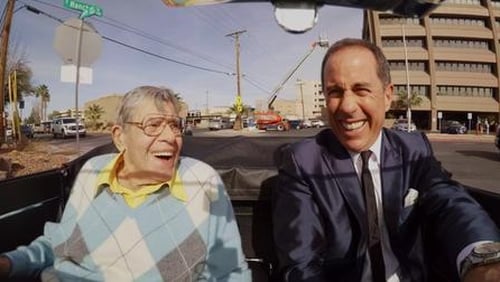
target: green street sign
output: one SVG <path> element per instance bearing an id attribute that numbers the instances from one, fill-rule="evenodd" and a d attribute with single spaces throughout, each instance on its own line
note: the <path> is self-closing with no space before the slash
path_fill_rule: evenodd
<path id="1" fill-rule="evenodd" d="M 75 10 L 81 11 L 80 18 L 81 19 L 95 15 L 98 16 L 102 16 L 103 12 L 102 8 L 101 8 L 96 5 L 91 5 L 81 2 L 73 0 L 64 0 L 64 7 Z"/>

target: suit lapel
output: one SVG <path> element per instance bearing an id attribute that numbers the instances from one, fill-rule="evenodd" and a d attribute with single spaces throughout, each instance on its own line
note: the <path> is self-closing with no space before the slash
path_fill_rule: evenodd
<path id="1" fill-rule="evenodd" d="M 382 191 L 384 210 L 384 216 L 389 233 L 390 234 L 397 234 L 398 219 L 401 209 L 404 188 L 403 177 L 404 170 L 403 169 L 403 157 L 399 149 L 397 149 L 387 136 L 387 130 L 382 135 L 382 148 L 380 164 L 381 173 Z"/>
<path id="2" fill-rule="evenodd" d="M 360 226 L 363 230 L 367 230 L 367 223 L 365 213 L 366 213 L 361 185 L 360 181 L 357 175 L 350 155 L 337 140 L 331 132 L 331 130 L 323 131 L 323 138 L 319 142 L 323 143 L 322 146 L 327 149 L 322 155 L 324 162 L 335 177 L 334 180 L 344 198 L 346 203 L 350 208 Z"/>

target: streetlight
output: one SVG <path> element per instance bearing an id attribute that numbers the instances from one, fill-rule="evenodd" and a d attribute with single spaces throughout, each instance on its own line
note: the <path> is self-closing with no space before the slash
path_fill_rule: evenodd
<path id="1" fill-rule="evenodd" d="M 408 55 L 406 42 L 405 29 L 404 22 L 402 25 L 402 33 L 404 50 L 405 60 L 406 81 L 407 83 L 407 123 L 408 121 L 407 131 L 410 132 L 411 130 L 411 122 L 412 116 L 411 114 L 410 91 L 411 93 L 410 84 L 409 70 L 408 63 Z"/>

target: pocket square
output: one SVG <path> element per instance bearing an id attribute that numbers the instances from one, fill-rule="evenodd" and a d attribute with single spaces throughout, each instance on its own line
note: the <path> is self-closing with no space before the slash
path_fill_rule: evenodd
<path id="1" fill-rule="evenodd" d="M 411 206 L 415 204 L 418 199 L 419 192 L 415 189 L 413 188 L 409 188 L 407 193 L 404 199 L 404 208 L 410 207 Z"/>

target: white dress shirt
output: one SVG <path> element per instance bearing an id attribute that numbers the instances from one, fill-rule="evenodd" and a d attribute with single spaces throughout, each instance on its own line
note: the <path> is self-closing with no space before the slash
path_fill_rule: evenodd
<path id="1" fill-rule="evenodd" d="M 400 280 L 398 275 L 399 269 L 399 263 L 393 252 L 391 247 L 387 228 L 385 222 L 383 212 L 382 187 L 381 181 L 380 166 L 381 147 L 382 133 L 380 133 L 375 143 L 370 147 L 371 155 L 369 159 L 369 169 L 371 173 L 374 186 L 377 209 L 377 216 L 381 234 L 381 247 L 384 260 L 386 277 L 388 282 L 399 282 Z M 371 267 L 368 251 L 365 256 L 365 265 L 362 277 L 362 281 L 372 281 Z M 359 153 L 350 152 L 358 177 L 361 182 L 362 165 L 362 161 Z"/>
<path id="2" fill-rule="evenodd" d="M 372 153 L 369 160 L 369 169 L 372 176 L 373 184 L 374 184 L 377 209 L 377 214 L 381 235 L 381 247 L 384 260 L 387 282 L 399 282 L 399 272 L 400 270 L 399 263 L 392 250 L 390 243 L 389 236 L 383 213 L 383 206 L 382 189 L 380 167 L 381 153 L 382 133 L 381 131 L 375 142 L 369 149 Z M 475 246 L 490 241 L 481 241 L 470 244 L 460 251 L 457 257 L 456 262 L 458 273 L 460 273 L 461 264 L 465 258 L 469 255 Z M 353 152 L 349 152 L 351 157 L 359 179 L 361 182 L 362 166 L 362 160 L 359 153 Z M 362 277 L 362 281 L 372 281 L 371 266 L 368 251 L 365 256 L 365 266 Z"/>

